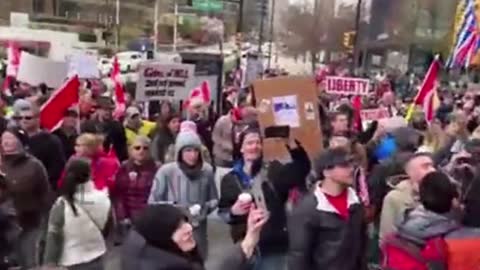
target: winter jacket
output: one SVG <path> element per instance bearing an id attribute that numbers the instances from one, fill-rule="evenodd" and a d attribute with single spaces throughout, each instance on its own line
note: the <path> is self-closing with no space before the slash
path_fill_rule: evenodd
<path id="1" fill-rule="evenodd" d="M 165 163 L 165 158 L 167 154 L 169 147 L 175 144 L 175 137 L 172 133 L 165 129 L 168 129 L 163 127 L 161 128 L 160 128 L 158 133 L 156 133 L 152 142 L 151 146 L 151 153 L 154 160 L 158 162 Z"/>
<path id="2" fill-rule="evenodd" d="M 426 244 L 428 240 L 439 237 L 443 237 L 453 231 L 459 228 L 458 223 L 452 218 L 447 215 L 441 215 L 425 209 L 422 205 L 418 206 L 418 207 L 406 214 L 406 218 L 398 227 L 398 236 L 420 246 L 421 246 Z"/>
<path id="3" fill-rule="evenodd" d="M 408 209 L 412 209 L 414 208 L 419 204 L 415 197 L 413 188 L 411 182 L 405 179 L 395 186 L 395 188 L 388 193 L 384 200 L 380 221 L 379 238 L 380 242 L 389 234 L 396 232 L 396 225 L 400 224 L 405 216 L 405 211 Z"/>
<path id="4" fill-rule="evenodd" d="M 0 203 L 0 243 L 2 243 L 0 246 L 0 269 L 8 269 L 9 262 L 10 257 L 14 252 L 16 243 L 21 230 L 17 225 L 15 221 L 15 210 L 12 204 L 11 200 L 7 200 Z"/>
<path id="5" fill-rule="evenodd" d="M 55 189 L 57 181 L 61 175 L 64 167 L 66 159 L 65 159 L 63 147 L 59 139 L 55 136 L 46 132 L 42 131 L 30 137 L 28 145 L 29 147 L 29 152 L 34 156 L 40 161 L 41 161 L 47 171 L 48 178 L 52 188 Z"/>
<path id="6" fill-rule="evenodd" d="M 230 114 L 226 114 L 228 115 L 221 116 L 217 121 L 213 129 L 212 135 L 213 143 L 213 152 L 214 162 L 216 166 L 225 167 L 231 167 L 233 163 L 234 137 L 233 133 L 234 125 Z"/>
<path id="7" fill-rule="evenodd" d="M 209 120 L 205 120 L 202 119 L 194 121 L 197 127 L 197 132 L 203 144 L 208 150 L 211 154 L 213 147 L 212 128 L 214 124 Z"/>
<path id="8" fill-rule="evenodd" d="M 396 176 L 405 175 L 403 166 L 406 159 L 413 152 L 397 152 L 394 156 L 387 160 L 386 160 L 375 166 L 369 178 L 370 192 L 371 201 L 376 210 L 376 215 L 377 219 L 380 218 L 380 214 L 382 209 L 383 203 L 385 197 L 392 188 L 388 183 L 391 178 Z"/>
<path id="9" fill-rule="evenodd" d="M 115 177 L 120 165 L 117 159 L 108 156 L 103 153 L 100 153 L 91 159 L 91 172 L 92 180 L 97 190 L 109 189 L 113 186 Z M 60 187 L 63 185 L 64 177 L 65 177 L 64 172 L 58 182 L 58 186 Z M 75 156 L 71 157 L 74 158 Z"/>
<path id="10" fill-rule="evenodd" d="M 159 249 L 149 245 L 143 237 L 134 230 L 132 230 L 122 248 L 121 253 L 121 269 L 124 270 L 205 270 L 202 265 L 195 264 L 176 254 Z M 220 264 L 214 269 L 221 270 L 248 270 L 253 269 L 249 263 L 239 245 L 236 245 L 234 248 L 226 252 Z"/>
<path id="11" fill-rule="evenodd" d="M 7 188 L 9 195 L 12 200 L 18 218 L 19 224 L 22 228 L 27 229 L 35 228 L 40 225 L 41 221 L 47 214 L 52 201 L 52 194 L 46 170 L 42 163 L 34 157 L 26 153 L 4 156 L 2 158 L 1 170 L 5 173 L 7 181 Z"/>
<path id="12" fill-rule="evenodd" d="M 316 270 L 359 270 L 366 269 L 366 254 L 367 236 L 366 225 L 364 221 L 364 209 L 359 199 L 354 190 L 350 188 L 347 195 L 347 200 L 349 212 L 349 216 L 347 220 L 340 216 L 337 210 L 333 207 L 319 187 L 317 187 L 313 194 L 307 195 L 294 211 L 289 219 L 289 234 L 290 244 L 288 260 L 289 269 Z"/>
<path id="13" fill-rule="evenodd" d="M 131 159 L 123 163 L 118 172 L 115 178 L 115 182 L 111 193 L 114 201 L 116 217 L 118 220 L 131 219 L 135 217 L 137 213 L 145 207 L 150 193 L 157 167 L 154 161 L 148 161 L 141 165 L 135 164 Z"/>
<path id="14" fill-rule="evenodd" d="M 301 190 L 305 190 L 306 178 L 310 171 L 310 161 L 307 154 L 300 145 L 298 148 L 290 149 L 290 154 L 293 162 L 282 164 L 277 161 L 264 164 L 258 175 L 267 179 L 258 179 L 265 182 L 262 183 L 262 189 L 266 205 L 270 214 L 269 220 L 262 230 L 259 245 L 262 256 L 271 253 L 284 253 L 288 250 L 287 215 L 285 209 L 285 204 L 288 199 L 289 192 L 292 188 L 297 187 Z M 231 213 L 231 208 L 235 203 L 239 195 L 245 191 L 249 192 L 251 187 L 242 180 L 243 177 L 237 172 L 233 170 L 222 178 L 220 199 L 219 206 L 219 214 L 230 226 L 231 236 L 234 242 L 237 242 L 244 238 L 246 231 L 246 222 L 247 216 L 236 216 Z"/>
<path id="15" fill-rule="evenodd" d="M 145 136 L 149 136 L 156 127 L 156 123 L 154 122 L 149 121 L 145 120 L 142 120 L 142 122 L 141 126 L 138 131 L 133 130 L 127 127 L 125 127 L 125 133 L 127 140 L 127 145 L 131 145 L 134 141 L 135 137 L 139 135 Z"/>
<path id="16" fill-rule="evenodd" d="M 188 176 L 186 172 L 182 169 L 182 165 L 178 161 L 163 165 L 156 173 L 154 181 L 148 201 L 149 204 L 162 203 L 168 203 L 176 205 L 188 211 L 191 206 L 198 205 L 201 207 L 200 213 L 191 217 L 194 224 L 194 235 L 201 252 L 204 256 L 208 253 L 207 230 L 207 216 L 216 209 L 218 202 L 218 192 L 214 180 L 214 175 L 212 166 L 206 162 L 202 162 L 201 166 L 192 176 Z M 177 136 L 176 144 L 176 160 L 179 160 L 179 156 L 182 149 L 187 146 L 191 146 L 196 147 L 200 152 L 202 144 L 197 134 L 192 132 L 182 133 Z"/>
<path id="17" fill-rule="evenodd" d="M 76 215 L 73 209 L 64 197 L 59 197 L 53 207 L 50 213 L 46 243 L 45 258 L 45 263 L 50 264 L 64 266 L 76 266 L 92 262 L 105 254 L 106 250 L 106 245 L 103 234 L 110 217 L 110 200 L 106 192 L 96 190 L 92 182 L 90 181 L 80 186 L 74 196 L 74 203 L 76 210 Z"/>
<path id="18" fill-rule="evenodd" d="M 78 136 L 77 132 L 75 131 L 71 134 L 67 134 L 63 129 L 59 128 L 52 133 L 54 135 L 59 139 L 62 145 L 63 153 L 64 151 L 65 160 L 68 160 L 71 156 L 75 154 L 75 148 L 76 140 Z"/>
<path id="19" fill-rule="evenodd" d="M 104 145 L 103 145 L 106 152 L 109 152 L 112 147 L 120 162 L 128 159 L 127 139 L 125 133 L 125 131 L 121 123 L 113 120 L 104 122 L 100 122 L 94 119 L 83 122 L 81 127 L 81 131 L 91 133 L 105 135 Z"/>
<path id="20" fill-rule="evenodd" d="M 480 250 L 480 228 L 466 227 L 461 227 L 445 236 L 446 241 L 448 250 L 448 270 L 457 270 L 474 269 L 480 265 L 480 255 L 477 250 Z"/>

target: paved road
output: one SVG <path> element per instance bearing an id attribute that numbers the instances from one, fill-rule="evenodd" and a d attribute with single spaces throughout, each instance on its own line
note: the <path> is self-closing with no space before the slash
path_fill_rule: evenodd
<path id="1" fill-rule="evenodd" d="M 229 234 L 227 225 L 220 220 L 214 216 L 211 216 L 209 220 L 208 230 L 209 236 L 209 259 L 206 263 L 206 269 L 209 270 L 216 269 L 215 266 L 220 262 L 219 259 L 221 259 L 225 253 L 225 251 L 232 247 L 232 243 Z M 115 247 L 110 250 L 106 260 L 106 270 L 120 270 L 119 253 L 119 248 Z"/>

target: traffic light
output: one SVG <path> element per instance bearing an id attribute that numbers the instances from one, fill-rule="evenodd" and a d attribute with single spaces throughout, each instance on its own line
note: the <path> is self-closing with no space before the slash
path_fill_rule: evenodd
<path id="1" fill-rule="evenodd" d="M 345 32 L 344 35 L 343 44 L 345 48 L 349 50 L 353 50 L 355 43 L 354 45 L 356 33 L 355 31 L 348 31 L 350 32 Z"/>

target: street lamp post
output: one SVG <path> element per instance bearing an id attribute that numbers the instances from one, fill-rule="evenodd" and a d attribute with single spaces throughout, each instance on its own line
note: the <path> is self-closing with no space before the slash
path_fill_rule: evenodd
<path id="1" fill-rule="evenodd" d="M 159 7 L 159 0 L 155 0 L 154 20 L 154 38 L 153 42 L 154 52 L 154 57 L 157 52 L 158 48 L 158 25 Z"/>
<path id="2" fill-rule="evenodd" d="M 359 39 L 360 33 L 360 24 L 361 16 L 362 0 L 358 0 L 356 9 L 355 26 L 355 34 L 353 43 L 354 45 L 353 58 L 352 65 L 352 71 L 353 73 L 358 66 L 359 66 L 360 42 L 360 37 Z"/>
<path id="3" fill-rule="evenodd" d="M 120 41 L 120 0 L 116 0 L 116 29 L 115 42 L 116 50 L 118 53 Z"/>
<path id="4" fill-rule="evenodd" d="M 178 5 L 176 0 L 175 0 L 174 7 L 174 19 L 173 36 L 173 44 L 172 48 L 173 52 L 176 52 L 177 50 L 177 45 L 178 27 Z"/>
<path id="5" fill-rule="evenodd" d="M 269 52 L 268 65 L 268 69 L 272 68 L 271 67 L 271 63 L 273 55 L 271 54 L 273 54 L 272 49 L 273 51 L 274 34 L 274 18 L 275 14 L 276 0 L 270 0 L 272 1 L 270 19 L 270 37 Z"/>

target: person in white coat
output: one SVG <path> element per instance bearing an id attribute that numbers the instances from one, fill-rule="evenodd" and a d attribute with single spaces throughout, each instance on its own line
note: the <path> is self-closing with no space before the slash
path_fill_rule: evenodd
<path id="1" fill-rule="evenodd" d="M 45 254 L 44 255 L 44 261 L 47 265 L 64 267 L 70 270 L 99 270 L 103 269 L 103 257 L 106 252 L 106 244 L 104 238 L 108 224 L 111 220 L 111 204 L 107 192 L 96 190 L 90 176 L 90 164 L 88 160 L 79 158 L 74 158 L 67 164 L 65 180 L 60 196 L 52 207 L 49 219 Z"/>

